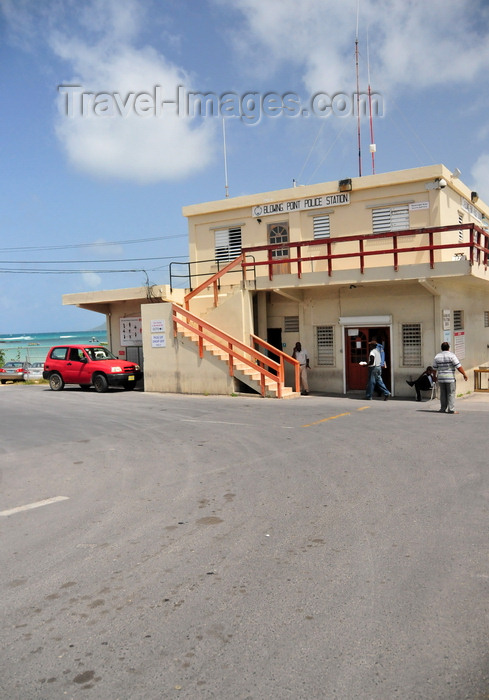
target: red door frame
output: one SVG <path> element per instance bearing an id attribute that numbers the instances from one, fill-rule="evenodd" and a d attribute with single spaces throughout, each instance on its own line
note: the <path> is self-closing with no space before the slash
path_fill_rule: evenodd
<path id="1" fill-rule="evenodd" d="M 366 362 L 368 365 L 369 347 L 369 340 L 375 340 L 383 342 L 385 351 L 385 357 L 387 368 L 383 370 L 382 376 L 386 386 L 391 392 L 391 354 L 390 327 L 386 326 L 379 327 L 371 326 L 354 326 L 344 328 L 345 358 L 345 369 L 346 391 L 364 390 L 366 386 L 368 377 L 368 370 L 366 365 L 361 365 L 360 362 Z"/>

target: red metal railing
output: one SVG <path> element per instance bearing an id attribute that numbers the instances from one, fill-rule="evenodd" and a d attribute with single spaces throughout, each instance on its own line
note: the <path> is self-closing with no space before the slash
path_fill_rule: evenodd
<path id="1" fill-rule="evenodd" d="M 212 286 L 214 295 L 214 306 L 218 306 L 218 289 L 219 281 L 223 276 L 234 268 L 241 264 L 242 265 L 245 261 L 245 255 L 243 252 L 241 255 L 206 280 L 195 289 L 187 294 L 184 298 L 185 307 L 188 311 L 190 300 L 204 290 Z M 243 267 L 243 278 L 245 279 L 246 274 Z"/>
<path id="2" fill-rule="evenodd" d="M 255 336 L 252 336 L 252 344 L 259 344 L 279 357 L 279 363 L 273 360 L 251 346 L 245 344 L 179 306 L 172 303 L 172 316 L 174 328 L 174 335 L 176 336 L 179 328 L 184 328 L 198 336 L 199 358 L 204 356 L 204 341 L 211 343 L 214 347 L 219 348 L 227 357 L 230 376 L 234 376 L 236 363 L 241 363 L 259 373 L 260 390 L 263 397 L 265 396 L 266 388 L 266 377 L 276 385 L 277 397 L 282 399 L 285 377 L 284 363 L 287 361 L 296 366 L 295 374 L 296 391 L 300 391 L 298 362 L 281 351 Z"/>
<path id="3" fill-rule="evenodd" d="M 275 244 L 243 248 L 242 253 L 246 255 L 265 252 L 267 257 L 263 260 L 255 259 L 251 264 L 244 259 L 241 263 L 244 273 L 248 267 L 267 266 L 269 280 L 273 279 L 274 266 L 289 263 L 296 263 L 297 277 L 301 278 L 303 271 L 303 262 L 327 261 L 327 275 L 332 276 L 335 261 L 348 259 L 358 259 L 358 268 L 363 275 L 365 268 L 365 259 L 373 256 L 392 255 L 393 269 L 398 271 L 400 263 L 400 256 L 407 253 L 427 252 L 427 260 L 432 270 L 435 266 L 435 252 L 453 249 L 464 253 L 472 265 L 476 263 L 481 264 L 487 269 L 489 254 L 489 233 L 474 224 L 461 224 L 449 226 L 413 229 L 377 234 L 369 234 Z M 434 243 L 435 236 L 445 232 L 469 230 L 469 240 L 465 242 L 445 243 Z M 375 240 L 392 239 L 391 247 L 374 250 L 365 250 L 365 244 Z M 428 244 L 401 247 L 402 240 L 408 237 L 428 236 Z M 289 258 L 273 258 L 273 250 L 289 248 Z M 326 246 L 327 254 L 314 254 L 314 247 Z M 348 252 L 335 252 L 345 243 L 350 248 Z M 351 247 L 358 244 L 358 250 L 351 251 Z M 297 250 L 295 256 L 290 254 L 293 249 Z"/>
<path id="4" fill-rule="evenodd" d="M 300 363 L 296 360 L 282 351 L 255 335 L 252 333 L 251 338 L 252 343 L 256 349 L 256 347 L 260 347 L 267 351 L 279 357 L 279 361 L 281 365 L 281 371 L 284 377 L 285 375 L 285 362 L 286 362 L 292 365 L 294 372 L 294 384 L 296 392 L 300 392 Z"/>

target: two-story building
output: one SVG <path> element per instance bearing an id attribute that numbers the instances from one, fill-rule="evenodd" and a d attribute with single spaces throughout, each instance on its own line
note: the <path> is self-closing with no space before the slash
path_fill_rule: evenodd
<path id="1" fill-rule="evenodd" d="M 296 389 L 296 367 L 289 359 L 297 339 L 309 351 L 311 368 L 309 382 L 311 391 L 339 394 L 364 391 L 367 377 L 368 341 L 374 338 L 384 344 L 387 366 L 384 379 L 394 395 L 412 395 L 405 379 L 414 378 L 432 361 L 442 341 L 448 340 L 467 371 L 489 364 L 489 207 L 454 174 L 442 164 L 238 197 L 183 207 L 189 230 L 189 263 L 172 263 L 170 285 L 63 296 L 63 302 L 107 314 L 109 340 L 114 352 L 144 360 L 145 390 L 190 393 L 229 393 L 250 387 L 265 394 L 286 396 L 286 386 Z M 141 318 L 140 332 L 129 338 L 126 329 Z"/>

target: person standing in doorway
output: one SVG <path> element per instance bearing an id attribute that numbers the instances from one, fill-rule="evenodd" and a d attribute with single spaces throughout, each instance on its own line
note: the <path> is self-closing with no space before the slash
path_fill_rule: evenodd
<path id="1" fill-rule="evenodd" d="M 441 351 L 435 357 L 433 363 L 433 368 L 435 372 L 435 378 L 438 382 L 439 388 L 441 406 L 438 412 L 446 412 L 450 414 L 458 413 L 454 409 L 454 404 L 456 389 L 455 369 L 463 375 L 465 381 L 469 380 L 464 369 L 456 355 L 450 351 L 450 346 L 448 342 L 441 343 Z"/>
<path id="2" fill-rule="evenodd" d="M 390 393 L 384 383 L 382 377 L 382 359 L 381 354 L 377 346 L 377 341 L 373 340 L 369 344 L 370 349 L 368 369 L 369 375 L 366 390 L 366 396 L 367 400 L 371 400 L 374 389 L 378 388 L 386 401 L 390 398 Z"/>
<path id="3" fill-rule="evenodd" d="M 310 369 L 309 361 L 309 357 L 307 351 L 303 349 L 300 342 L 297 342 L 292 353 L 292 357 L 298 361 L 300 365 L 300 370 L 301 392 L 304 396 L 309 394 L 309 387 L 308 383 L 307 370 Z"/>

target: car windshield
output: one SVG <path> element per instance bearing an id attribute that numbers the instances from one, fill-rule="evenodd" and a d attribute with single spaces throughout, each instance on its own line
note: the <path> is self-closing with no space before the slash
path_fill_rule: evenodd
<path id="1" fill-rule="evenodd" d="M 84 350 L 87 354 L 92 360 L 109 360 L 107 359 L 113 360 L 118 358 L 110 352 L 107 348 L 103 347 L 85 347 Z"/>

